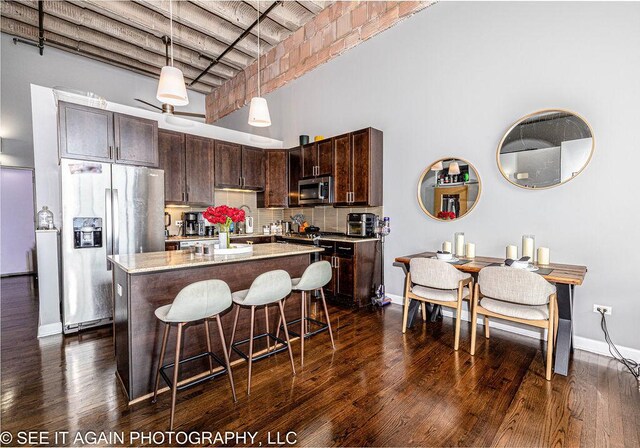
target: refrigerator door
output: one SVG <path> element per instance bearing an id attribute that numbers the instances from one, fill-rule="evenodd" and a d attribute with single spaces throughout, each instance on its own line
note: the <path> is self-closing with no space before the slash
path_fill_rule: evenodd
<path id="1" fill-rule="evenodd" d="M 112 165 L 112 192 L 113 214 L 113 242 L 114 254 L 123 254 L 164 251 L 164 171 L 150 168 L 119 165 Z"/>
<path id="2" fill-rule="evenodd" d="M 111 198 L 111 164 L 61 159 L 62 229 L 63 314 L 63 329 L 65 333 L 77 331 L 79 326 L 90 326 L 108 322 L 112 315 L 112 282 L 111 273 L 107 269 L 107 256 L 110 250 L 109 239 L 111 228 L 109 221 L 110 210 L 108 210 Z M 102 223 L 102 239 L 91 246 L 76 244 L 74 228 L 74 218 L 77 222 Z"/>

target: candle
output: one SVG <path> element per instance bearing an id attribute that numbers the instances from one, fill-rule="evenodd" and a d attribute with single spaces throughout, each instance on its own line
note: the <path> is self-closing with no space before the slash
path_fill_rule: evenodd
<path id="1" fill-rule="evenodd" d="M 442 251 L 446 252 L 450 252 L 451 254 L 452 244 L 450 241 L 444 241 L 442 245 Z"/>
<path id="2" fill-rule="evenodd" d="M 455 255 L 458 256 L 464 256 L 465 240 L 465 236 L 463 232 L 458 232 L 454 234 L 455 248 Z"/>
<path id="3" fill-rule="evenodd" d="M 510 259 L 514 260 L 518 259 L 518 249 L 516 245 L 508 245 L 506 248 L 506 259 Z"/>
<path id="4" fill-rule="evenodd" d="M 472 259 L 475 258 L 475 244 L 473 243 L 466 243 L 465 250 L 466 258 Z"/>
<path id="5" fill-rule="evenodd" d="M 537 258 L 538 264 L 543 265 L 548 265 L 550 261 L 550 253 L 549 248 L 543 247 L 539 247 L 537 250 Z"/>
<path id="6" fill-rule="evenodd" d="M 531 258 L 532 262 L 534 258 L 535 248 L 535 240 L 533 235 L 523 235 L 522 240 L 522 255 L 523 257 L 527 256 Z"/>

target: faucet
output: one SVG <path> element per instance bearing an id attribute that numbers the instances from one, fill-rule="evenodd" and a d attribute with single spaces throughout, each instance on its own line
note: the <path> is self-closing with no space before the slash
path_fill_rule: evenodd
<path id="1" fill-rule="evenodd" d="M 239 207 L 241 209 L 246 208 L 250 214 L 251 212 L 252 214 L 252 210 L 248 205 L 244 204 Z"/>

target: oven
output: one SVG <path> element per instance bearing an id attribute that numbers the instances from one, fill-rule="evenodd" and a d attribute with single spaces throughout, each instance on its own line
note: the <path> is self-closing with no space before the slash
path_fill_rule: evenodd
<path id="1" fill-rule="evenodd" d="M 333 201 L 333 185 L 331 177 L 323 177 L 321 178 L 317 178 L 300 180 L 298 184 L 299 200 L 299 205 L 314 205 L 331 204 Z"/>

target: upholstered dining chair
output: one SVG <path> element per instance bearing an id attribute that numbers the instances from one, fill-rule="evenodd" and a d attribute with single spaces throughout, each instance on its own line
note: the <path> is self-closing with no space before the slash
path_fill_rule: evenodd
<path id="1" fill-rule="evenodd" d="M 470 274 L 462 273 L 447 262 L 428 258 L 413 258 L 410 262 L 410 266 L 405 289 L 402 332 L 406 332 L 409 305 L 410 300 L 417 300 L 423 303 L 423 313 L 424 311 L 424 302 L 456 309 L 454 349 L 459 349 L 460 322 L 462 303 L 465 298 L 471 300 L 471 293 L 473 289 L 473 280 Z"/>
<path id="2" fill-rule="evenodd" d="M 485 327 L 487 323 L 486 317 L 493 317 L 537 327 L 547 329 L 546 379 L 551 380 L 552 370 L 553 349 L 558 320 L 556 287 L 537 274 L 524 270 L 507 267 L 496 267 L 484 267 L 479 273 L 473 299 L 472 314 L 471 355 L 475 355 L 476 331 L 476 321 L 478 313 L 485 316 Z M 489 338 L 488 328 L 485 328 L 485 336 Z"/>

